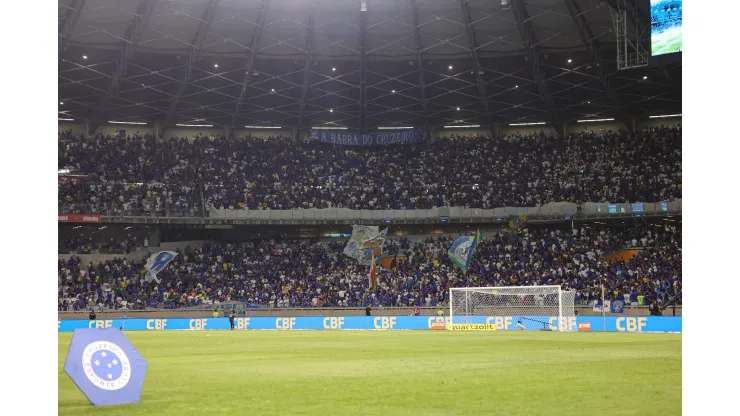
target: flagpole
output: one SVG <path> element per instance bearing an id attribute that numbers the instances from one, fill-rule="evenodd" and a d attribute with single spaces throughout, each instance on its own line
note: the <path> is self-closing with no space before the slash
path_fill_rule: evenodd
<path id="1" fill-rule="evenodd" d="M 601 286 L 601 293 L 602 307 L 601 305 L 602 312 L 603 328 L 603 332 L 606 332 L 606 328 L 605 311 L 605 289 L 603 281 L 603 277 L 602 279 Z"/>

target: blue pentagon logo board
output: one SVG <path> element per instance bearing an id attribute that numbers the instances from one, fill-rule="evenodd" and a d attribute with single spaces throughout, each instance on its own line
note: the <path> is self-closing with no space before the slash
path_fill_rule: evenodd
<path id="1" fill-rule="evenodd" d="M 91 328 L 75 329 L 63 370 L 72 380 L 93 405 L 99 406 L 135 403 L 139 402 L 147 368 L 147 362 L 118 328 L 95 329 Z"/>

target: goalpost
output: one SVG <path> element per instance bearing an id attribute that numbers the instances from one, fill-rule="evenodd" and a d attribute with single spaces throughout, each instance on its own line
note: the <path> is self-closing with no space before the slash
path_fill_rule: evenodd
<path id="1" fill-rule="evenodd" d="M 545 286 L 482 287 L 466 288 L 449 288 L 450 310 L 450 330 L 523 330 L 566 331 L 575 330 L 575 291 L 563 291 L 559 285 Z"/>

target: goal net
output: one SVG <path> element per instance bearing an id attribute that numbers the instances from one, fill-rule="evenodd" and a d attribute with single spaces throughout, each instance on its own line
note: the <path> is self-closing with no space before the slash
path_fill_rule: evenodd
<path id="1" fill-rule="evenodd" d="M 450 324 L 447 329 L 456 330 L 517 330 L 570 331 L 575 330 L 576 325 L 574 304 L 575 292 L 561 290 L 561 286 L 518 286 L 508 287 L 450 288 Z"/>

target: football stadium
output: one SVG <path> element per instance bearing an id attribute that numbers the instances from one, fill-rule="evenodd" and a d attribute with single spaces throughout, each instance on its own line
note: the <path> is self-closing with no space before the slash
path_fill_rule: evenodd
<path id="1" fill-rule="evenodd" d="M 583 0 L 58 0 L 58 415 L 348 415 L 562 415 L 621 414 L 676 415 L 682 414 L 682 184 L 681 1 Z"/>

